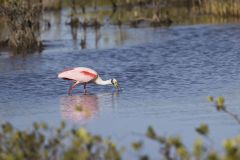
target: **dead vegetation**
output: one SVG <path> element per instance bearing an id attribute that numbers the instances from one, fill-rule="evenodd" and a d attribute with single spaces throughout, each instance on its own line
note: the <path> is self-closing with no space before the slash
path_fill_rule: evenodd
<path id="1" fill-rule="evenodd" d="M 240 18 L 240 0 L 213 0 L 209 1 L 205 0 L 97 0 L 73 0 L 69 1 L 59 0 L 0 0 L 0 10 L 1 22 L 6 23 L 7 33 L 7 38 L 0 40 L 0 47 L 6 47 L 13 49 L 16 53 L 25 52 L 31 52 L 41 50 L 42 46 L 40 35 L 40 23 L 42 20 L 42 11 L 59 11 L 64 7 L 71 7 L 71 12 L 69 21 L 65 23 L 69 25 L 73 28 L 77 28 L 80 27 L 86 29 L 87 27 L 98 29 L 106 23 L 109 23 L 115 25 L 128 25 L 132 27 L 150 26 L 154 27 L 165 26 L 169 26 L 173 24 L 177 24 L 191 17 L 209 16 L 220 17 L 229 17 Z M 47 21 L 47 25 L 50 29 L 51 24 Z M 103 11 L 104 7 L 108 8 L 104 11 Z"/>
<path id="2" fill-rule="evenodd" d="M 40 21 L 42 13 L 42 1 L 40 0 L 34 0 L 34 2 L 29 0 L 23 1 L 8 0 L 1 4 L 0 9 L 0 15 L 4 17 L 6 25 L 7 25 L 8 34 L 7 43 L 9 48 L 13 49 L 16 53 L 33 51 L 40 50 L 42 46 L 41 41 L 39 38 L 40 36 Z"/>

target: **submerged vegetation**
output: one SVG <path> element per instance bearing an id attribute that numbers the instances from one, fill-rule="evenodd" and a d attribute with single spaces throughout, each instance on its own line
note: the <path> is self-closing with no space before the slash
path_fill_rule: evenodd
<path id="1" fill-rule="evenodd" d="M 98 135 L 91 134 L 83 128 L 67 130 L 64 122 L 57 128 L 50 128 L 46 123 L 34 123 L 32 129 L 24 130 L 19 130 L 15 128 L 9 123 L 2 123 L 0 131 L 0 159 L 9 160 L 15 159 L 22 160 L 28 159 L 41 160 L 56 160 L 60 159 L 69 160 L 75 159 L 86 160 L 117 160 L 124 159 L 124 154 L 126 151 L 126 147 L 117 145 L 109 138 L 104 138 Z M 196 128 L 196 132 L 200 134 L 204 139 L 197 138 L 193 144 L 192 149 L 188 149 L 184 144 L 179 136 L 162 136 L 156 133 L 156 131 L 150 126 L 147 130 L 144 136 L 145 141 L 141 140 L 131 143 L 132 150 L 135 152 L 135 159 L 144 160 L 152 159 L 151 153 L 142 152 L 145 142 L 149 140 L 159 144 L 160 148 L 158 150 L 160 155 L 158 159 L 177 160 L 235 160 L 240 159 L 240 137 L 239 135 L 233 138 L 227 139 L 223 141 L 223 152 L 220 152 L 213 148 L 211 139 L 210 130 L 207 124 L 204 123 Z M 223 111 L 233 116 L 235 120 L 239 121 L 238 115 L 231 113 L 224 104 L 224 98 L 218 97 L 215 101 L 212 97 L 208 97 L 208 100 L 215 103 L 215 106 L 218 111 Z M 210 140 L 210 144 L 204 142 Z M 157 148 L 152 148 L 153 150 Z"/>

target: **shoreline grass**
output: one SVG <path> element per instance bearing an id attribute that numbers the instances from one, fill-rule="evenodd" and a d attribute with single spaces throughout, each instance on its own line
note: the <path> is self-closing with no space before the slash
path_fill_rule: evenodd
<path id="1" fill-rule="evenodd" d="M 72 11 L 70 15 L 69 25 L 76 28 L 81 27 L 85 28 L 89 27 L 98 28 L 105 24 L 104 19 L 109 18 L 110 24 L 117 25 L 128 25 L 131 27 L 138 27 L 142 25 L 154 27 L 169 26 L 173 24 L 183 24 L 191 20 L 194 24 L 198 21 L 202 23 L 212 23 L 219 21 L 223 23 L 227 22 L 227 19 L 231 19 L 235 22 L 240 22 L 240 0 L 213 0 L 209 1 L 205 0 L 168 0 L 170 1 L 162 0 L 114 0 L 71 0 L 73 1 L 59 0 L 36 0 L 32 1 L 28 0 L 25 1 L 21 0 L 15 2 L 14 0 L 0 0 L 0 15 L 5 17 L 5 22 L 7 25 L 8 35 L 7 39 L 0 40 L 1 47 L 5 47 L 6 43 L 9 48 L 14 50 L 16 52 L 23 52 L 42 51 L 42 46 L 40 38 L 41 32 L 40 28 L 42 21 L 41 16 L 44 11 L 59 11 L 67 7 L 71 7 Z M 102 9 L 108 5 L 108 9 Z M 48 26 L 52 26 L 48 22 Z M 88 10 L 90 6 L 91 11 Z"/>

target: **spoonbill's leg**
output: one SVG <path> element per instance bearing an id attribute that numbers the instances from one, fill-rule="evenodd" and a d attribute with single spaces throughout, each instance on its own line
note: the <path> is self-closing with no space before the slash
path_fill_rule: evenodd
<path id="1" fill-rule="evenodd" d="M 87 92 L 86 87 L 86 83 L 84 83 L 84 94 L 88 93 Z"/>
<path id="2" fill-rule="evenodd" d="M 71 92 L 75 86 L 79 84 L 79 82 L 77 81 L 73 83 L 69 88 L 67 93 L 69 96 Z"/>

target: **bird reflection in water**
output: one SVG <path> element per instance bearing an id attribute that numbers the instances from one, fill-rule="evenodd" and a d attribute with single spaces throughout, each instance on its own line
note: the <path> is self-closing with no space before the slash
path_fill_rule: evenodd
<path id="1" fill-rule="evenodd" d="M 72 121 L 76 123 L 86 123 L 86 122 L 94 117 L 98 111 L 98 99 L 96 95 L 73 95 L 75 96 L 70 96 L 62 97 L 60 100 L 60 108 L 62 116 L 63 119 Z"/>
<path id="2" fill-rule="evenodd" d="M 107 107 L 109 106 L 113 108 L 115 108 L 117 104 L 118 91 L 117 93 L 117 91 L 113 93 L 104 93 L 96 95 L 92 95 L 88 94 L 84 95 L 79 95 L 65 96 L 60 98 L 60 107 L 61 113 L 63 120 L 67 120 L 71 121 L 75 123 L 85 124 L 86 123 L 90 120 L 94 118 L 97 114 L 99 110 L 99 106 Z"/>

